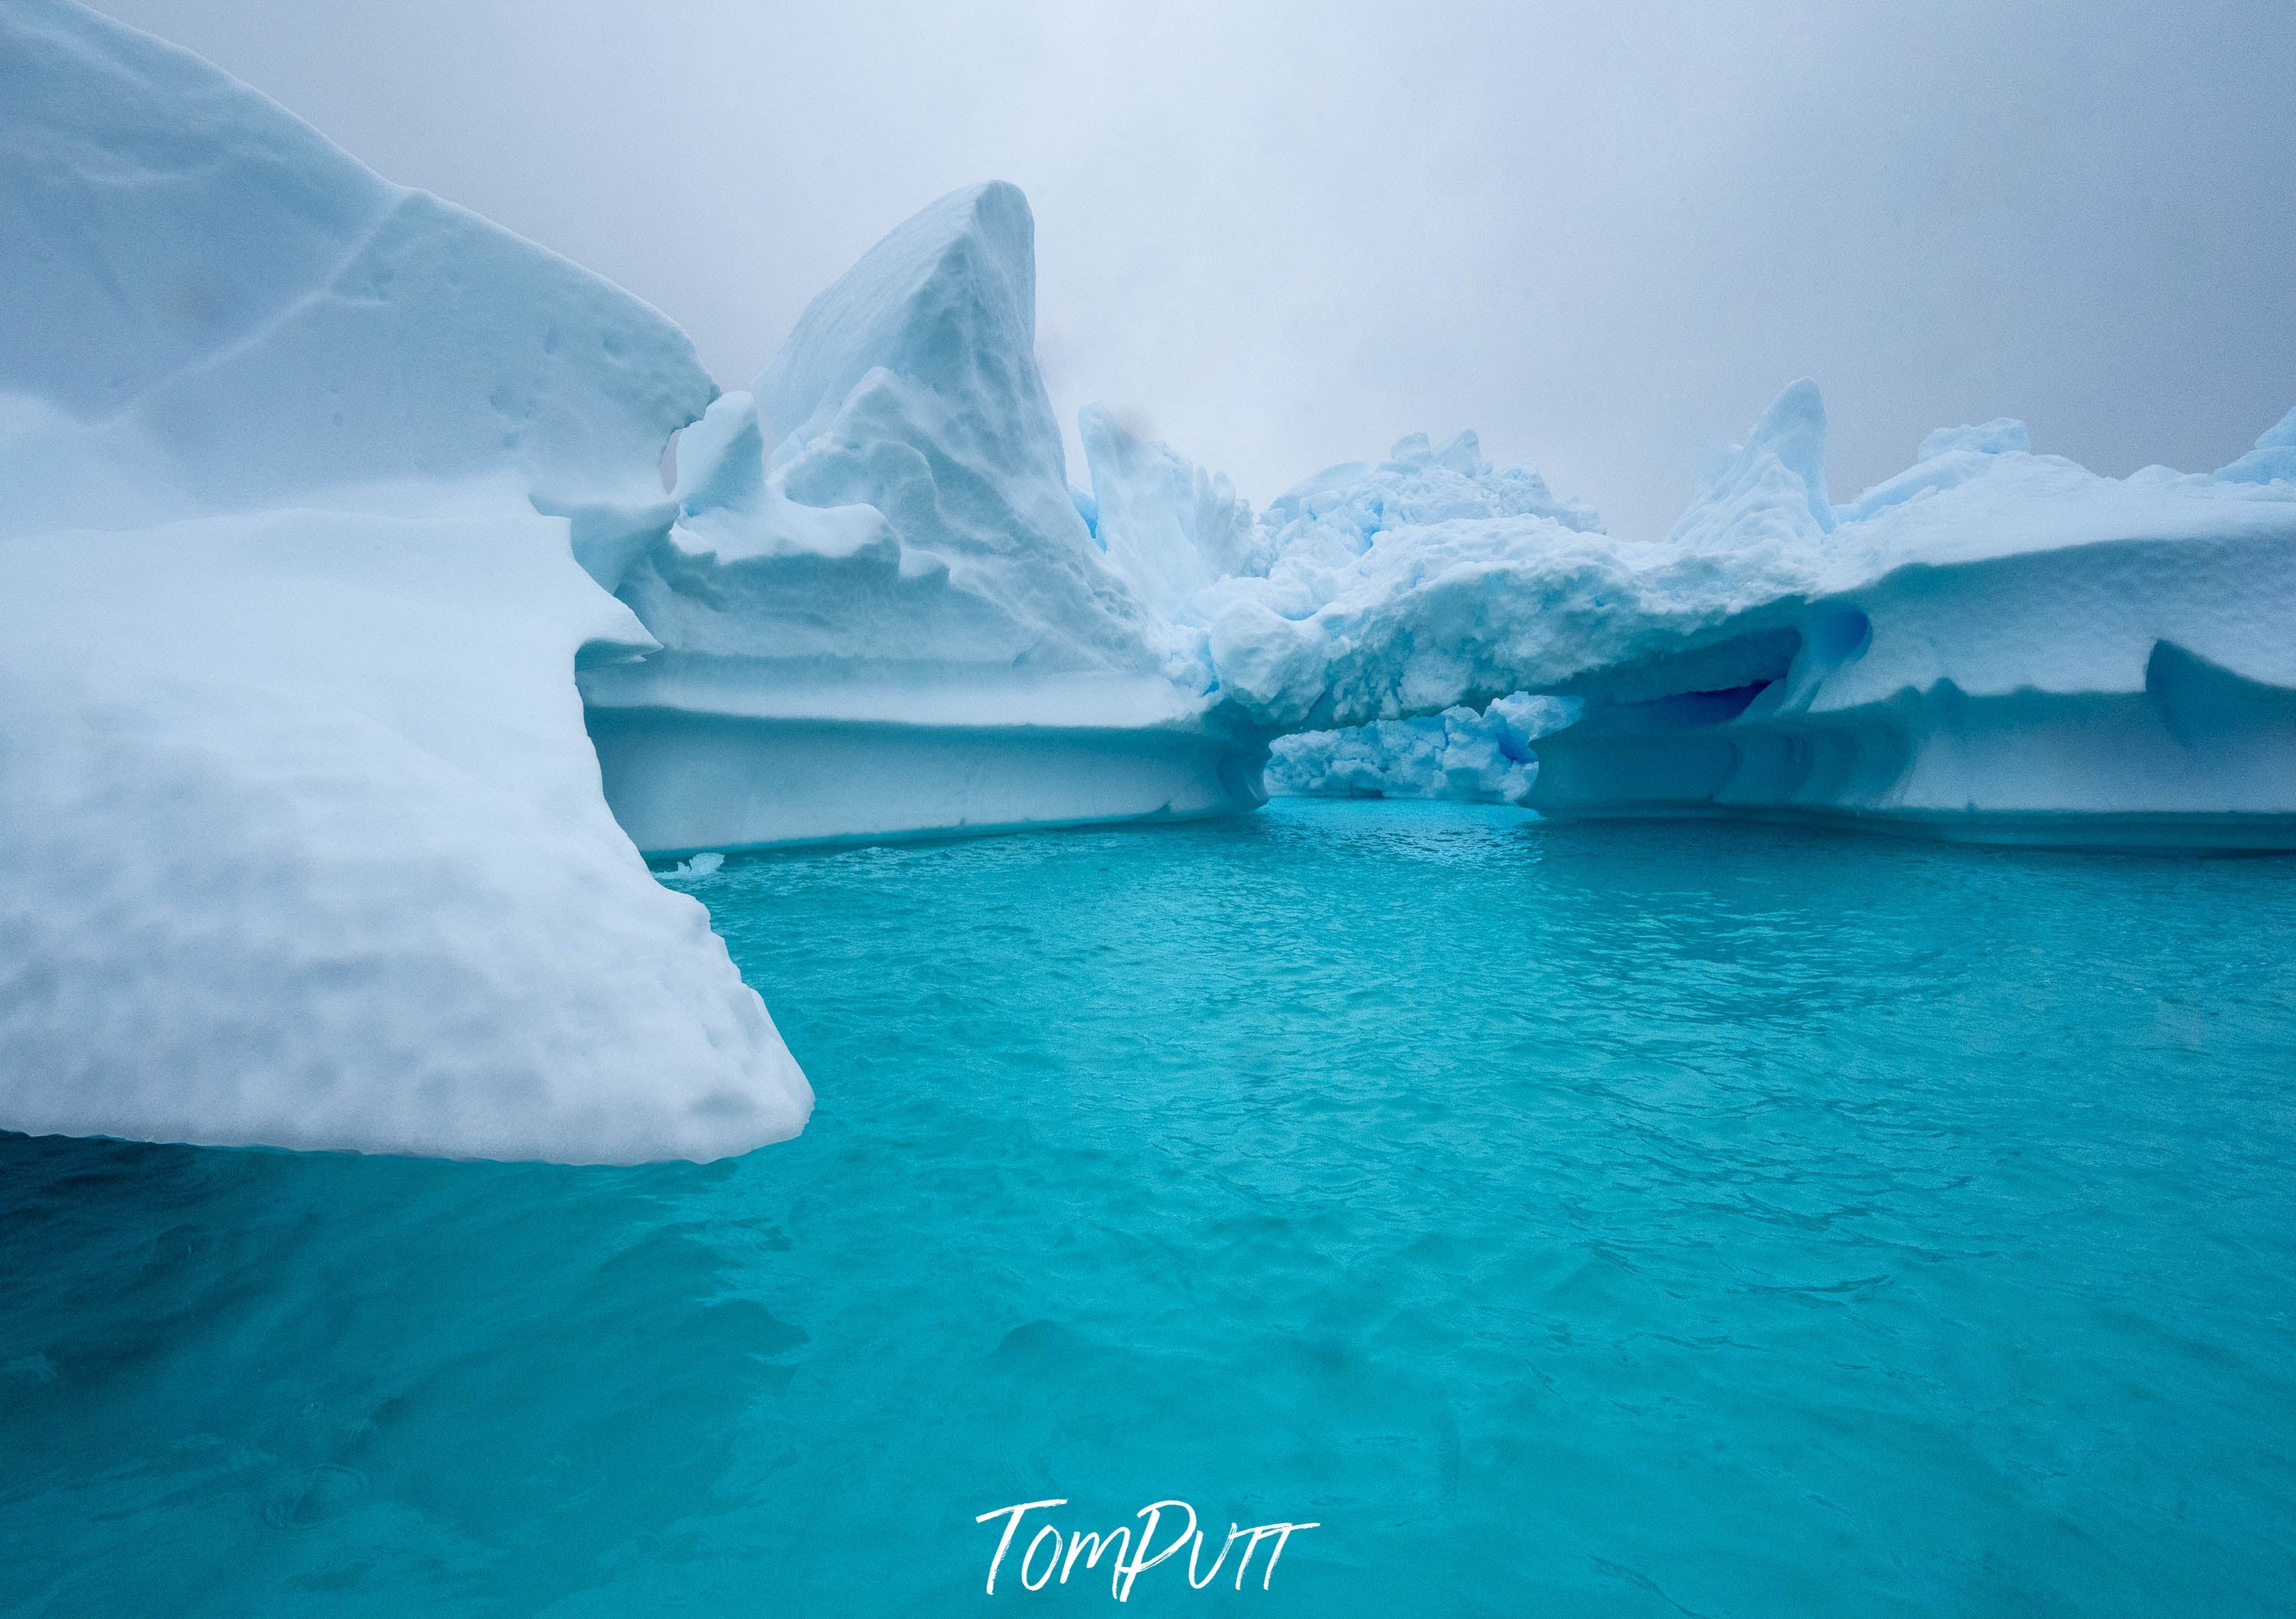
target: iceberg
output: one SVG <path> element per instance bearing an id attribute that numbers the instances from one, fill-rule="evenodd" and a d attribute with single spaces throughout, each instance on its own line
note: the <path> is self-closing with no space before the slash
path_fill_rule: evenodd
<path id="1" fill-rule="evenodd" d="M 581 684 L 610 803 L 639 846 L 659 854 L 1107 820 L 1197 816 L 1256 805 L 1265 742 L 1253 726 L 1234 727 L 1177 645 L 1136 553 L 1113 554 L 1088 525 L 1068 485 L 1061 437 L 1036 362 L 1033 219 L 1016 188 L 995 183 L 947 195 L 898 228 L 807 309 L 782 351 L 747 390 L 725 395 L 677 441 L 675 521 L 633 559 L 618 592 L 662 649 L 643 658 L 586 671 Z"/>
<path id="2" fill-rule="evenodd" d="M 575 684 L 576 665 L 636 656 L 655 643 L 605 587 L 676 514 L 660 484 L 663 446 L 716 392 L 678 329 L 612 285 L 447 203 L 384 183 L 280 108 L 193 56 L 62 0 L 9 0 L 0 21 L 0 1127 L 206 1143 L 588 1162 L 717 1157 L 797 1133 L 812 1101 L 804 1078 L 695 900 L 659 885 L 606 808 Z"/>
<path id="3" fill-rule="evenodd" d="M 1361 725 L 1522 692 L 1574 699 L 1578 717 L 1539 739 L 1529 804 L 1551 816 L 1736 816 L 1824 820 L 1945 838 L 2103 846 L 2296 847 L 2296 425 L 2284 418 L 2249 455 L 2212 475 L 2150 468 L 2118 480 L 2031 450 L 2022 425 L 2005 420 L 1931 434 L 1912 468 L 1838 507 L 1824 482 L 1824 412 L 1814 384 L 1790 387 L 1742 444 L 1721 460 L 1663 542 L 1633 544 L 1534 517 L 1410 521 L 1390 527 L 1288 601 L 1258 582 L 1236 581 L 1210 645 L 1228 699 L 1275 730 Z"/>
<path id="4" fill-rule="evenodd" d="M 1556 496 L 1538 475 L 1522 467 L 1493 467 L 1469 430 L 1436 449 L 1423 434 L 1401 439 L 1381 463 L 1344 463 L 1317 474 L 1275 500 L 1262 517 L 1270 560 L 1264 572 L 1226 576 L 1198 593 L 1193 609 L 1206 625 L 1206 655 L 1226 704 L 1272 736 L 1348 728 L 1485 705 L 1529 687 L 1516 674 L 1545 635 L 1568 636 L 1569 622 L 1546 622 L 1539 593 L 1549 568 L 1618 549 L 1590 508 Z"/>
<path id="5" fill-rule="evenodd" d="M 1205 594 L 1204 610 L 1221 617 L 1225 666 L 1240 672 L 1250 667 L 1252 627 L 1267 613 L 1288 624 L 1314 618 L 1345 592 L 1349 575 L 1375 549 L 1418 551 L 1419 561 L 1392 576 L 1405 590 L 1433 585 L 1442 571 L 1439 548 L 1419 551 L 1421 532 L 1441 526 L 1455 538 L 1472 528 L 1499 550 L 1535 552 L 1602 527 L 1591 508 L 1556 497 L 1537 473 L 1521 467 L 1494 468 L 1483 456 L 1476 435 L 1466 430 L 1437 449 L 1424 434 L 1406 437 L 1380 463 L 1346 463 L 1318 474 L 1276 500 L 1265 519 L 1262 566 L 1232 570 Z M 1435 712 L 1402 691 L 1408 668 L 1398 666 L 1379 710 L 1409 715 L 1283 735 L 1274 741 L 1264 781 L 1272 795 L 1429 797 L 1492 803 L 1524 804 L 1538 771 L 1534 740 L 1569 722 L 1578 707 L 1569 699 L 1512 693 L 1472 707 L 1456 702 Z M 1279 651 L 1291 644 L 1289 631 L 1277 630 Z"/>
<path id="6" fill-rule="evenodd" d="M 680 441 L 677 515 L 619 588 L 664 650 L 582 678 L 611 805 L 643 847 L 657 853 L 1239 810 L 1273 791 L 1415 793 L 1526 802 L 1549 814 L 1807 814 L 1979 839 L 2278 844 L 2291 811 L 2282 643 L 2296 427 L 2284 421 L 2221 474 L 2104 478 L 2032 450 L 2022 424 L 2005 419 L 1932 433 L 1907 471 L 1838 508 L 1824 487 L 1824 412 L 1814 385 L 1789 388 L 1660 544 L 1621 541 L 1525 468 L 1491 466 L 1472 434 L 1399 441 L 1384 460 L 1329 468 L 1254 514 L 1229 484 L 1095 405 L 1078 421 L 1090 487 L 1072 491 L 1033 356 L 1033 225 L 1018 192 L 993 184 L 949 195 L 898 229 L 809 308 L 779 359 Z"/>
<path id="7" fill-rule="evenodd" d="M 2117 480 L 2030 449 L 2022 425 L 2004 421 L 1931 435 L 1914 466 L 1838 508 L 1827 503 L 1820 463 L 1824 421 L 1815 387 L 1792 388 L 1715 475 L 1655 555 L 1619 559 L 1620 639 L 1551 685 L 1585 699 L 1579 723 L 1544 740 L 1534 804 L 1549 814 L 1733 814 L 1826 819 L 1956 839 L 2099 846 L 2296 846 L 2296 494 L 2285 419 L 2248 456 L 2212 476 L 2149 468 Z"/>
<path id="8" fill-rule="evenodd" d="M 9 0 L 0 11 L 0 1127 L 213 1143 L 607 1162 L 736 1154 L 802 1128 L 812 1092 L 696 900 L 650 874 L 646 854 L 706 882 L 729 849 L 1243 811 L 1278 791 L 1442 795 L 1525 803 L 1553 817 L 1722 815 L 1819 820 L 1975 840 L 2296 848 L 2296 412 L 2219 472 L 2103 478 L 2044 454 L 2007 418 L 1931 434 L 1907 470 L 1837 506 L 1824 482 L 1825 413 L 1814 385 L 1790 387 L 1659 543 L 1622 541 L 1527 469 L 1492 466 L 1472 432 L 1322 471 L 1255 513 L 1227 480 L 1093 406 L 1078 421 L 1088 488 L 1075 489 L 1035 356 L 1034 222 L 1019 191 L 997 183 L 951 193 L 899 227 L 816 300 L 749 388 L 721 396 L 674 324 L 610 283 L 443 200 L 384 182 L 275 104 L 193 57 L 62 0 Z"/>
<path id="9" fill-rule="evenodd" d="M 1090 488 L 1070 488 L 1062 443 L 1034 357 L 1033 220 L 1019 191 L 995 183 L 948 194 L 897 229 L 808 307 L 780 354 L 746 390 L 724 396 L 677 442 L 676 516 L 619 580 L 618 591 L 662 650 L 585 672 L 581 684 L 611 804 L 642 849 L 661 857 L 782 845 L 1233 813 L 1264 802 L 1270 744 L 1292 732 L 1425 715 L 1513 692 L 1496 662 L 1488 677 L 1461 679 L 1454 615 L 1475 616 L 1487 575 L 1601 527 L 1527 469 L 1492 467 L 1471 431 L 1438 446 L 1414 434 L 1381 461 L 1329 468 L 1256 514 L 1228 481 L 1089 405 L 1078 422 Z M 1456 791 L 1519 797 L 1530 773 L 1509 715 L 1543 728 L 1558 709 L 1544 702 L 1457 723 Z"/>

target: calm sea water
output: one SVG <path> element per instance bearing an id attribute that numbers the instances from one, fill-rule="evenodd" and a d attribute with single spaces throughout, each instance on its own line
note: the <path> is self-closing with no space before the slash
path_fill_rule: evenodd
<path id="1" fill-rule="evenodd" d="M 1499 809 L 1285 801 L 1233 822 L 753 858 L 693 884 L 813 1078 L 821 1104 L 805 1137 L 727 1165 L 603 1172 L 0 1138 L 0 1613 L 55 1615 L 924 1615 L 1112 1611 L 1105 1569 L 1024 1592 L 1016 1545 L 990 1599 L 991 1509 L 1057 1496 L 1062 1529 L 1112 1529 L 1152 1500 L 1187 1499 L 1212 1527 L 1304 1519 L 1268 1587 L 1188 1589 L 1183 1558 L 1140 1575 L 1131 1609 L 1332 1615 L 2267 1615 L 2296 1607 L 2296 862 L 2038 854 L 1699 825 L 1556 828 Z"/>

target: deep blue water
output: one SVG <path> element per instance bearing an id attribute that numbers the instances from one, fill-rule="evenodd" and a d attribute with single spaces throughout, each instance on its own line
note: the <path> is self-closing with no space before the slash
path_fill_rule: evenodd
<path id="1" fill-rule="evenodd" d="M 1229 1522 L 1302 1521 L 1268 1588 L 1188 1590 L 1181 1558 L 1140 1575 L 1134 1609 L 1295 1615 L 2262 1615 L 2296 1608 L 2296 861 L 2086 857 L 1697 825 L 1553 827 L 1498 809 L 1283 801 L 1237 822 L 754 858 L 694 884 L 815 1082 L 820 1108 L 803 1139 L 719 1166 L 570 1170 L 0 1138 L 0 1613 L 71 1615 L 911 1615 L 1113 1610 L 1103 1566 L 1028 1594 L 1012 1555 L 988 1598 L 989 1509 L 1054 1496 L 1062 1529 L 1111 1529 L 1160 1497 L 1190 1500 L 1222 1540 Z"/>

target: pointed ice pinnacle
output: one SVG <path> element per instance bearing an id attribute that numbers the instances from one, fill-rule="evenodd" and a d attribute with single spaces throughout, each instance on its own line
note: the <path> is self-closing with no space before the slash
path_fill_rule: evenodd
<path id="1" fill-rule="evenodd" d="M 990 685 L 1069 672 L 1146 674 L 1155 666 L 1147 617 L 1124 578 L 1107 566 L 1069 491 L 1061 437 L 1034 356 L 1033 221 L 1018 189 L 998 182 L 949 194 L 901 225 L 814 301 L 749 393 L 726 396 L 681 444 L 678 527 L 625 582 L 623 594 L 672 654 L 644 677 L 658 681 L 686 654 L 750 660 L 755 679 L 780 685 Z M 593 700 L 620 701 L 600 687 Z"/>
<path id="2" fill-rule="evenodd" d="M 1738 545 L 1767 536 L 1785 537 L 1810 528 L 1820 535 L 1833 531 L 1837 519 L 1827 496 L 1824 468 L 1825 422 L 1824 405 L 1816 382 L 1804 379 L 1789 385 L 1757 422 L 1744 443 L 1722 456 L 1702 482 L 1697 497 L 1670 530 L 1668 538 L 1696 546 L 1725 543 Z"/>

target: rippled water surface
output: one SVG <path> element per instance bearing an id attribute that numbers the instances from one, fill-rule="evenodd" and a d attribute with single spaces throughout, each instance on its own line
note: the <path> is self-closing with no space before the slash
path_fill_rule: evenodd
<path id="1" fill-rule="evenodd" d="M 1181 1558 L 1141 1575 L 1132 1609 L 1310 1615 L 2254 1615 L 2296 1607 L 2296 862 L 2054 855 L 1702 826 L 1548 827 L 1507 810 L 1285 802 L 1238 822 L 754 858 L 693 883 L 816 1083 L 820 1108 L 803 1139 L 719 1166 L 570 1170 L 0 1139 L 0 1613 L 75 1615 L 929 1615 L 1109 1608 L 1106 1572 L 985 1596 L 994 1507 L 1058 1496 L 1062 1528 L 1111 1528 L 1155 1499 L 1186 1498 L 1212 1525 L 1305 1519 L 1270 1583 L 1189 1590 Z"/>

